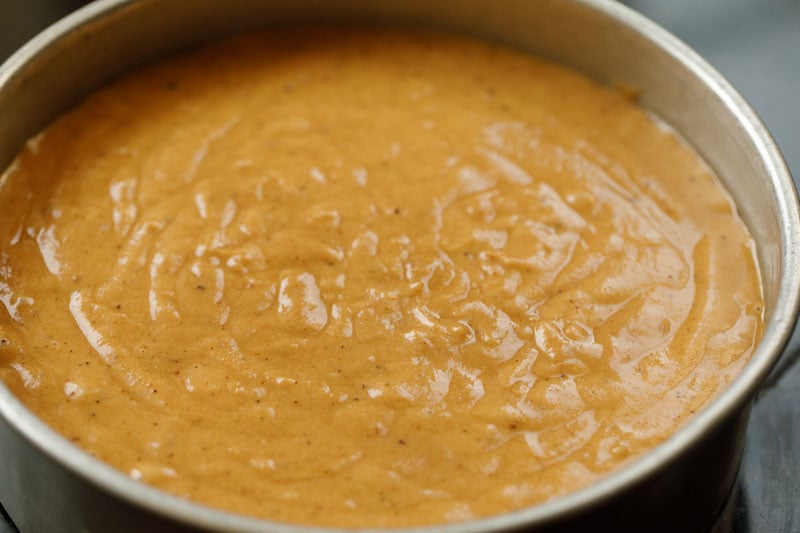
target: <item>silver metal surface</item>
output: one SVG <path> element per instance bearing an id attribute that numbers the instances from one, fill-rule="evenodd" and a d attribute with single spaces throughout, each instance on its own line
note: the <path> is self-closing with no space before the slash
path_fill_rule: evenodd
<path id="1" fill-rule="evenodd" d="M 786 166 L 765 129 L 738 94 L 692 51 L 649 21 L 618 4 L 599 0 L 457 0 L 449 2 L 376 0 L 194 0 L 101 0 L 64 19 L 35 38 L 0 68 L 0 169 L 9 163 L 27 139 L 85 95 L 114 76 L 148 60 L 222 34 L 269 25 L 309 20 L 352 20 L 442 28 L 496 40 L 566 64 L 603 82 L 624 84 L 640 90 L 640 103 L 678 131 L 708 162 L 731 193 L 756 242 L 765 295 L 767 327 L 758 349 L 738 379 L 666 442 L 618 472 L 581 491 L 529 509 L 476 522 L 438 528 L 447 531 L 507 530 L 533 526 L 543 530 L 610 526 L 617 530 L 704 530 L 720 507 L 732 484 L 738 466 L 749 409 L 758 388 L 779 357 L 797 317 L 800 282 L 797 199 Z M 91 457 L 46 427 L 0 384 L 0 480 L 0 499 L 22 531 L 106 531 L 181 530 L 300 531 L 295 527 L 254 520 L 202 507 L 142 485 Z"/>

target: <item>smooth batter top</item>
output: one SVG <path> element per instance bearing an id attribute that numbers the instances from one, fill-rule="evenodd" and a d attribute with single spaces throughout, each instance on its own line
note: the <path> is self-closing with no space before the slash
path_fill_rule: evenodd
<path id="1" fill-rule="evenodd" d="M 278 521 L 339 526 L 401 526 L 461 521 L 522 508 L 585 486 L 662 441 L 736 375 L 751 354 L 762 330 L 762 299 L 752 244 L 727 195 L 694 155 L 623 96 L 567 70 L 502 48 L 437 34 L 317 28 L 238 37 L 153 65 L 105 87 L 30 142 L 0 180 L 0 378 L 37 414 L 72 441 L 136 479 L 208 505 Z"/>

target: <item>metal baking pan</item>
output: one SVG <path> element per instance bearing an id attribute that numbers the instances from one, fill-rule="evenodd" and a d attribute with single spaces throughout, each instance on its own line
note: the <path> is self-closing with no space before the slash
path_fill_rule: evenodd
<path id="1" fill-rule="evenodd" d="M 220 35 L 272 25 L 312 21 L 352 21 L 432 27 L 461 32 L 508 44 L 566 65 L 603 82 L 637 88 L 640 104 L 680 133 L 711 166 L 731 194 L 756 243 L 764 287 L 766 330 L 758 348 L 738 378 L 666 442 L 590 487 L 532 508 L 472 522 L 419 530 L 457 532 L 523 529 L 541 531 L 608 528 L 618 531 L 705 531 L 721 508 L 735 479 L 752 401 L 771 368 L 777 363 L 797 317 L 800 292 L 798 201 L 789 172 L 769 134 L 746 103 L 722 77 L 692 51 L 655 24 L 615 2 L 596 0 L 456 0 L 435 3 L 428 0 L 193 0 L 99 0 L 52 26 L 19 50 L 0 69 L 0 169 L 8 165 L 26 141 L 81 98 L 115 76 L 145 62 Z M 266 522 L 204 507 L 140 484 L 90 456 L 44 425 L 0 383 L 0 499 L 21 531 L 309 531 L 313 528 Z"/>

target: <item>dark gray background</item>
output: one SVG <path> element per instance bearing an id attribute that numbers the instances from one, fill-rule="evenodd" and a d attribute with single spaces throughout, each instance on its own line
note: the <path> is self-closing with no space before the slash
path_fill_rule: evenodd
<path id="1" fill-rule="evenodd" d="M 775 137 L 796 177 L 800 179 L 800 0 L 629 0 L 624 3 L 650 17 L 688 43 L 727 77 L 755 109 Z M 796 364 L 775 386 L 764 392 L 753 411 L 738 492 L 732 504 L 732 516 L 726 517 L 720 529 L 727 531 L 768 533 L 800 531 L 800 365 Z M 0 0 L 0 61 L 42 28 L 85 3 L 80 0 Z M 0 533 L 13 532 L 13 527 L 0 515 Z M 800 349 L 800 335 L 796 330 L 789 352 Z"/>

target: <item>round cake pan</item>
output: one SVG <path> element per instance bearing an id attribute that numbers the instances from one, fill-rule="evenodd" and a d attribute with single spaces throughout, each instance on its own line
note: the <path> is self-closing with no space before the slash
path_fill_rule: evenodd
<path id="1" fill-rule="evenodd" d="M 467 523 L 419 529 L 457 532 L 522 529 L 540 531 L 609 528 L 616 531 L 706 531 L 722 507 L 738 470 L 750 408 L 762 382 L 780 357 L 794 325 L 800 296 L 797 198 L 789 172 L 773 140 L 748 105 L 718 73 L 682 43 L 655 24 L 615 2 L 595 0 L 453 0 L 445 2 L 411 0 L 99 0 L 53 25 L 20 49 L 0 69 L 0 169 L 7 166 L 30 137 L 106 81 L 145 62 L 222 35 L 269 26 L 314 22 L 344 21 L 435 28 L 467 34 L 506 44 L 563 64 L 608 84 L 635 89 L 639 104 L 674 129 L 705 159 L 731 194 L 756 243 L 764 290 L 766 329 L 760 345 L 737 379 L 663 444 L 588 488 L 521 511 Z M 82 451 L 47 427 L 0 383 L 0 500 L 22 532 L 73 531 L 310 531 L 305 527 L 261 521 L 204 507 L 140 484 Z"/>

